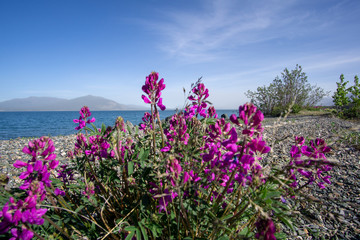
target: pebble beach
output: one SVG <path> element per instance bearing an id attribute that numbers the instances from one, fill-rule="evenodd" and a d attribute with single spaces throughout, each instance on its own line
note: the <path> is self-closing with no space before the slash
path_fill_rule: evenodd
<path id="1" fill-rule="evenodd" d="M 305 188 L 303 194 L 308 201 L 302 201 L 296 206 L 293 215 L 296 227 L 293 231 L 284 227 L 284 231 L 290 239 L 360 239 L 360 185 L 359 181 L 360 171 L 360 149 L 348 141 L 349 133 L 359 132 L 359 122 L 347 121 L 329 116 L 294 116 L 278 122 L 276 118 L 266 118 L 263 124 L 265 129 L 264 138 L 272 148 L 272 152 L 263 160 L 268 164 L 276 163 L 283 164 L 289 157 L 289 152 L 295 136 L 306 136 L 312 139 L 319 137 L 323 138 L 332 149 L 332 154 L 327 157 L 338 161 L 338 165 L 330 172 L 332 184 L 323 189 L 317 187 Z M 11 165 L 17 160 L 28 161 L 28 156 L 21 152 L 31 139 L 19 138 L 11 140 L 0 140 L 0 173 L 5 174 L 9 177 L 7 188 L 19 185 L 19 171 Z M 74 149 L 75 135 L 50 137 L 54 142 L 57 158 L 62 165 L 68 163 L 67 152 Z"/>

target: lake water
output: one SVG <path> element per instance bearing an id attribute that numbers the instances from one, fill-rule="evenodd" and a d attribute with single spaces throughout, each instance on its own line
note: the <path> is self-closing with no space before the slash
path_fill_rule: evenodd
<path id="1" fill-rule="evenodd" d="M 78 132 L 74 129 L 78 124 L 73 123 L 73 119 L 79 119 L 79 111 L 62 111 L 60 112 L 0 112 L 0 140 L 14 139 L 20 137 L 33 137 L 48 136 L 69 135 Z M 146 111 L 93 111 L 91 116 L 97 120 L 93 123 L 99 128 L 103 122 L 106 126 L 113 126 L 115 121 L 118 116 L 122 116 L 125 121 L 129 121 L 135 125 L 137 125 L 142 121 L 141 119 Z M 160 112 L 161 120 L 175 113 L 175 110 L 167 110 Z M 234 113 L 237 114 L 237 110 L 217 110 L 219 117 L 223 114 L 227 114 L 229 116 Z"/>

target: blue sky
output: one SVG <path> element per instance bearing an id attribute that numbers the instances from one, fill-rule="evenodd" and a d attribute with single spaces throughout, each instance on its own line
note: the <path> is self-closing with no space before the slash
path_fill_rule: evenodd
<path id="1" fill-rule="evenodd" d="M 201 75 L 210 92 L 210 99 L 217 108 L 236 108 L 248 100 L 243 92 L 254 90 L 259 86 L 267 85 L 286 68 L 294 69 L 297 64 L 301 65 L 311 84 L 319 86 L 328 91 L 335 91 L 340 74 L 352 83 L 354 76 L 360 74 L 360 1 L 318 0 L 249 1 L 233 0 L 199 0 L 167 1 L 163 0 L 125 1 L 106 0 L 102 1 L 80 0 L 51 1 L 47 0 L 1 0 L 0 5 L 0 101 L 31 96 L 49 96 L 69 99 L 91 94 L 108 98 L 124 104 L 144 105 L 141 98 L 141 87 L 144 83 L 146 75 L 155 70 L 165 79 L 166 88 L 163 92 L 163 103 L 169 108 L 181 107 L 184 101 L 183 86 L 187 90 Z"/>

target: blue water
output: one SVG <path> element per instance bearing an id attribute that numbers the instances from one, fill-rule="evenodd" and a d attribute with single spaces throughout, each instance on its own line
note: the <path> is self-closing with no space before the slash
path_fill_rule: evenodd
<path id="1" fill-rule="evenodd" d="M 79 119 L 79 111 L 62 111 L 60 112 L 0 112 L 0 140 L 14 139 L 20 137 L 33 137 L 48 136 L 69 135 L 77 132 L 74 128 L 78 125 L 73 122 L 73 119 Z M 113 126 L 115 121 L 118 116 L 122 116 L 125 121 L 129 121 L 136 125 L 143 121 L 141 119 L 146 111 L 93 111 L 91 116 L 97 120 L 93 123 L 100 128 L 103 122 L 107 126 Z M 175 113 L 175 110 L 167 110 L 160 113 L 161 120 Z M 223 114 L 227 114 L 229 116 L 234 113 L 236 113 L 236 110 L 217 110 L 219 117 Z"/>

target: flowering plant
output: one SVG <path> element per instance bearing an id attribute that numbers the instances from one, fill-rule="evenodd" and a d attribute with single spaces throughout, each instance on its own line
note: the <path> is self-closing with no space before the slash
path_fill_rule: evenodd
<path id="1" fill-rule="evenodd" d="M 146 79 L 143 90 L 146 95 L 141 95 L 144 102 L 151 105 L 151 113 L 145 113 L 142 124 L 134 129 L 126 127 L 122 118 L 117 118 L 114 127 L 86 128 L 89 132 L 77 134 L 74 150 L 69 153 L 70 162 L 54 172 L 58 164 L 52 141 L 44 137 L 29 143 L 23 151 L 33 157 L 28 163 L 16 161 L 14 167 L 26 167 L 26 171 L 19 176 L 26 182 L 19 188 L 28 191 L 25 200 L 15 200 L 11 196 L 0 212 L 0 232 L 16 239 L 31 239 L 35 233 L 38 238 L 45 238 L 134 239 L 232 239 L 247 238 L 270 239 L 283 238 L 279 224 L 283 223 L 292 229 L 290 217 L 291 207 L 290 200 L 295 201 L 299 190 L 316 182 L 321 189 L 331 182 L 328 173 L 334 164 L 324 156 L 331 150 L 322 139 L 312 140 L 307 146 L 303 137 L 297 137 L 289 153 L 289 161 L 286 165 L 269 169 L 264 166 L 263 159 L 271 150 L 263 136 L 263 114 L 252 104 L 248 103 L 239 107 L 238 115 L 232 115 L 229 120 L 218 118 L 215 108 L 208 105 L 209 90 L 200 81 L 193 87 L 188 98 L 189 104 L 172 116 L 168 122 L 161 122 L 158 108 L 165 111 L 160 92 L 165 89 L 164 79 L 159 80 L 159 73 L 152 72 Z M 81 117 L 73 122 L 79 123 L 78 131 L 96 120 L 87 120 L 91 115 L 89 108 L 83 107 L 80 112 Z"/>

